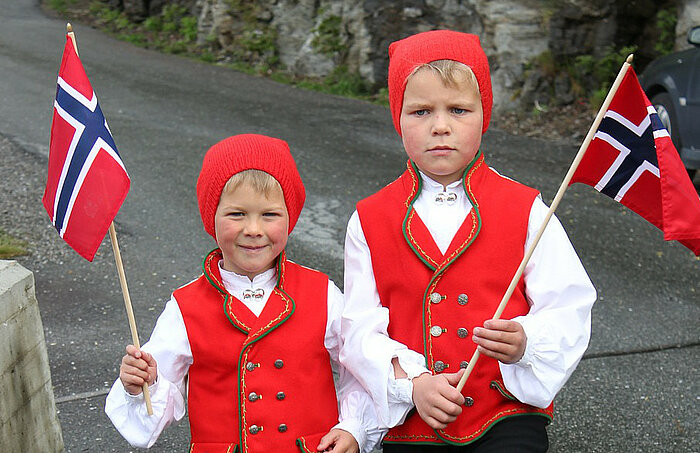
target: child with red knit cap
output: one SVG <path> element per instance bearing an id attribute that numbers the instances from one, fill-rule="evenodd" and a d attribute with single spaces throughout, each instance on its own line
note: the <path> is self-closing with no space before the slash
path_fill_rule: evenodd
<path id="1" fill-rule="evenodd" d="M 134 446 L 150 448 L 167 425 L 184 417 L 186 401 L 191 431 L 190 453 L 335 451 L 339 452 L 370 452 L 382 436 L 372 402 L 362 387 L 338 362 L 343 295 L 327 276 L 286 259 L 284 249 L 305 201 L 305 190 L 286 142 L 261 135 L 248 134 L 231 137 L 212 146 L 205 156 L 197 184 L 197 195 L 204 228 L 219 246 L 204 259 L 202 276 L 175 291 L 157 322 L 150 339 L 140 351 L 130 344 L 120 366 L 120 376 L 108 394 L 105 411 L 121 434 Z M 145 382 L 149 384 L 154 415 L 148 417 L 141 389 Z M 337 392 L 332 369 L 338 372 Z"/>
<path id="2" fill-rule="evenodd" d="M 346 308 L 343 318 L 344 340 L 341 362 L 352 371 L 374 398 L 381 423 L 391 427 L 403 421 L 391 407 L 402 402 L 414 402 L 417 410 L 384 437 L 384 452 L 540 452 L 548 450 L 546 427 L 552 416 L 552 400 L 576 367 L 589 343 L 591 307 L 597 295 L 559 221 L 552 218 L 500 320 L 491 319 L 548 210 L 537 192 L 490 169 L 481 141 L 491 118 L 492 94 L 488 61 L 476 35 L 443 30 L 420 33 L 389 45 L 389 98 L 392 117 L 409 159 L 404 173 L 394 182 L 359 203 L 348 224 L 345 253 L 345 286 Z M 454 388 L 477 347 L 482 355 L 461 394 Z M 391 338 L 403 343 L 418 356 L 392 351 L 393 345 L 371 332 L 387 332 Z"/>

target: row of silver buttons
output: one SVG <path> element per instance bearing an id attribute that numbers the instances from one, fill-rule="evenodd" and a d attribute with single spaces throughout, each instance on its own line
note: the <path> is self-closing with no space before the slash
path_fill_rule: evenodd
<path id="1" fill-rule="evenodd" d="M 254 435 L 262 431 L 263 431 L 263 426 L 253 424 L 248 429 L 250 434 Z M 262 399 L 262 395 L 255 392 L 250 392 L 247 399 L 251 402 L 255 402 Z M 261 363 L 247 362 L 245 366 L 247 370 L 251 372 L 261 365 L 259 364 Z M 275 368 L 279 369 L 283 368 L 284 364 L 283 359 L 276 359 L 273 363 Z M 280 401 L 284 400 L 286 398 L 286 394 L 282 391 L 279 391 L 276 395 L 276 399 Z M 283 423 L 278 426 L 278 431 L 282 433 L 286 432 L 288 428 L 286 424 Z"/>
<path id="2" fill-rule="evenodd" d="M 436 292 L 434 292 L 429 295 L 429 301 L 434 304 L 437 304 L 448 298 L 447 297 Z M 460 305 L 465 305 L 468 303 L 469 299 L 466 294 L 460 294 L 457 298 L 457 303 Z"/>
<path id="3" fill-rule="evenodd" d="M 431 336 L 436 337 L 440 336 L 448 331 L 448 329 L 437 325 L 430 326 L 430 332 Z M 468 335 L 468 329 L 464 328 L 465 327 L 461 327 L 457 329 L 457 336 L 460 338 L 466 338 Z"/>
<path id="4" fill-rule="evenodd" d="M 259 433 L 263 431 L 263 426 L 261 425 L 251 425 L 248 429 L 250 433 L 250 434 L 254 435 Z M 285 433 L 288 429 L 287 425 L 283 423 L 278 426 L 278 431 L 281 433 Z"/>

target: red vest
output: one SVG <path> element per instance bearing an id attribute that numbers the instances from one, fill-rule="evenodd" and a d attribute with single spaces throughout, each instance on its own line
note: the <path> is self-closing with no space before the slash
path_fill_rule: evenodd
<path id="1" fill-rule="evenodd" d="M 485 164 L 483 156 L 480 152 L 463 174 L 463 187 L 473 207 L 443 256 L 427 228 L 413 208 L 413 203 L 421 190 L 421 180 L 416 167 L 409 161 L 407 171 L 397 180 L 357 205 L 360 220 L 369 248 L 380 301 L 390 312 L 389 335 L 416 351 L 422 351 L 427 360 L 427 367 L 434 372 L 455 372 L 466 365 L 476 348 L 471 339 L 473 328 L 492 318 L 524 254 L 530 208 L 537 194 L 535 190 L 498 175 Z M 469 378 L 463 391 L 469 406 L 463 408 L 462 414 L 444 430 L 433 430 L 415 413 L 409 416 L 404 424 L 389 431 L 384 441 L 389 443 L 468 444 L 480 437 L 498 420 L 515 415 L 535 413 L 551 417 L 552 406 L 544 410 L 518 402 L 505 388 L 497 360 L 482 356 Z M 522 277 L 501 318 L 508 319 L 527 313 L 529 309 Z"/>
<path id="2" fill-rule="evenodd" d="M 262 452 L 287 452 L 314 451 L 321 437 L 338 422 L 337 402 L 329 356 L 324 344 L 327 316 L 328 277 L 321 273 L 287 261 L 283 252 L 278 261 L 278 283 L 258 318 L 242 302 L 227 293 L 221 279 L 218 264 L 222 256 L 218 249 L 208 255 L 203 264 L 204 275 L 173 293 L 182 313 L 193 357 L 188 378 L 188 408 L 191 431 L 191 453 Z"/>

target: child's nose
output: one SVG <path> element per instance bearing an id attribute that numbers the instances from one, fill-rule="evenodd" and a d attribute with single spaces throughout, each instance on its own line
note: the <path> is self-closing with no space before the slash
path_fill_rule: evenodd
<path id="1" fill-rule="evenodd" d="M 250 217 L 247 221 L 245 225 L 245 234 L 253 236 L 258 236 L 262 234 L 262 224 L 261 219 Z"/>
<path id="2" fill-rule="evenodd" d="M 435 115 L 434 120 L 432 126 L 432 131 L 431 131 L 433 135 L 443 135 L 450 134 L 451 130 L 448 119 L 445 115 Z"/>

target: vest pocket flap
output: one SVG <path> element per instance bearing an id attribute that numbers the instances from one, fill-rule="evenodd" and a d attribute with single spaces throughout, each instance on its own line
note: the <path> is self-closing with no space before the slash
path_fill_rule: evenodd
<path id="1" fill-rule="evenodd" d="M 189 453 L 235 453 L 239 452 L 238 447 L 235 443 L 202 443 L 198 442 L 196 443 L 192 443 L 190 448 Z"/>
<path id="2" fill-rule="evenodd" d="M 302 453 L 316 453 L 317 451 L 316 447 L 318 446 L 323 436 L 325 436 L 328 432 L 327 430 L 323 432 L 307 435 L 302 436 L 297 439 L 296 443 Z"/>
<path id="3" fill-rule="evenodd" d="M 517 398 L 513 395 L 506 389 L 505 385 L 502 381 L 498 380 L 493 380 L 490 384 L 490 388 L 496 390 L 504 397 L 510 400 L 517 401 Z"/>

